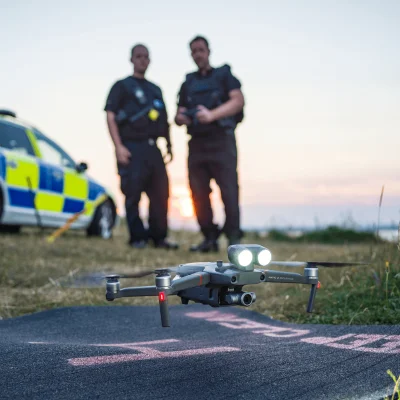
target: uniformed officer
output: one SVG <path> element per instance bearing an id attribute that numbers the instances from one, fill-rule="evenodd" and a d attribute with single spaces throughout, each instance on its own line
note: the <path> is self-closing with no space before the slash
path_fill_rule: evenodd
<path id="1" fill-rule="evenodd" d="M 156 142 L 158 137 L 165 137 L 167 144 L 167 162 L 172 161 L 172 155 L 167 114 L 161 90 L 158 86 L 145 79 L 145 74 L 150 62 L 148 48 L 142 44 L 136 44 L 131 51 L 131 59 L 134 69 L 133 75 L 118 81 L 112 86 L 107 99 L 105 109 L 107 116 L 108 129 L 114 144 L 118 170 L 120 177 L 121 190 L 125 197 L 126 216 L 130 237 L 129 245 L 135 248 L 144 248 L 150 239 L 157 248 L 177 249 L 178 245 L 167 240 L 167 218 L 169 191 L 169 182 L 164 160 Z M 139 203 L 142 192 L 146 193 L 149 199 L 149 229 L 146 230 L 139 214 Z"/>
<path id="2" fill-rule="evenodd" d="M 218 238 L 221 232 L 225 232 L 230 244 L 239 244 L 242 234 L 240 227 L 239 192 L 237 166 L 237 151 L 235 135 L 235 129 L 237 125 L 243 118 L 244 98 L 241 89 L 241 83 L 231 72 L 229 65 L 224 65 L 218 68 L 211 67 L 209 61 L 210 51 L 207 39 L 201 36 L 196 36 L 189 44 L 192 57 L 198 68 L 196 72 L 187 74 L 186 79 L 180 87 L 177 113 L 175 119 L 176 125 L 186 125 L 188 134 L 191 135 L 189 142 L 188 169 L 190 186 L 197 219 L 204 237 L 202 243 L 192 246 L 190 250 L 203 252 L 218 251 Z M 225 208 L 226 219 L 222 231 L 213 221 L 213 214 L 210 201 L 210 182 L 213 178 L 220 189 L 222 198 Z"/>

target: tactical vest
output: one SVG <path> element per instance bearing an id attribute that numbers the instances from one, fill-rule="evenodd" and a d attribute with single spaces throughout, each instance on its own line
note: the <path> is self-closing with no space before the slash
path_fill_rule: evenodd
<path id="1" fill-rule="evenodd" d="M 162 93 L 160 88 L 146 80 L 146 90 L 143 90 L 141 86 L 130 76 L 121 81 L 126 92 L 126 96 L 129 100 L 125 103 L 122 109 L 117 112 L 116 117 L 116 121 L 120 130 L 121 136 L 138 139 L 147 138 L 156 138 L 164 135 L 168 124 L 166 111 L 162 98 Z M 155 108 L 158 112 L 158 116 L 154 119 L 149 118 L 149 111 Z"/>
<path id="2" fill-rule="evenodd" d="M 209 76 L 199 78 L 197 71 L 186 75 L 185 86 L 186 94 L 187 98 L 185 100 L 189 110 L 193 115 L 195 109 L 198 105 L 202 105 L 211 110 L 215 108 L 229 100 L 229 94 L 225 88 L 223 83 L 224 75 L 230 72 L 230 66 L 226 64 L 213 70 Z M 233 116 L 221 119 L 210 124 L 202 124 L 197 121 L 194 114 L 191 125 L 188 126 L 188 133 L 193 136 L 199 136 L 219 131 L 233 134 L 238 123 L 242 121 L 243 117 L 243 110 L 241 112 Z"/>

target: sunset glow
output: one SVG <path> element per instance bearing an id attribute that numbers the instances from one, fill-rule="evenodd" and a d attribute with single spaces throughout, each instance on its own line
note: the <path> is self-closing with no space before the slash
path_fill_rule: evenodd
<path id="1" fill-rule="evenodd" d="M 191 218 L 195 216 L 191 197 L 190 192 L 188 188 L 184 186 L 172 186 L 171 204 L 172 210 L 170 211 L 178 212 L 180 217 L 187 218 Z"/>

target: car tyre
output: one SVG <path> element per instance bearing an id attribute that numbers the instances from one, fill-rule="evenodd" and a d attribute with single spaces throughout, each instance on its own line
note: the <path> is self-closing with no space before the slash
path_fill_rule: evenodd
<path id="1" fill-rule="evenodd" d="M 100 237 L 104 239 L 108 239 L 112 237 L 112 229 L 114 226 L 116 218 L 116 211 L 115 206 L 112 201 L 108 199 L 97 207 L 92 221 L 87 231 L 87 236 L 95 236 Z"/>

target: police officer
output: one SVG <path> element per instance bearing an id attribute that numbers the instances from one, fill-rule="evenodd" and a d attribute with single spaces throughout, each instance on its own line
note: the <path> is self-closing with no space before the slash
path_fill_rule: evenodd
<path id="1" fill-rule="evenodd" d="M 210 52 L 208 40 L 201 36 L 196 36 L 189 44 L 192 57 L 198 68 L 196 72 L 187 74 L 178 94 L 178 106 L 175 122 L 179 125 L 186 125 L 189 136 L 190 134 L 188 164 L 189 181 L 196 215 L 204 239 L 200 244 L 191 246 L 191 250 L 203 252 L 218 251 L 218 238 L 221 232 L 225 233 L 229 241 L 229 245 L 239 243 L 243 233 L 240 228 L 239 191 L 237 167 L 237 150 L 235 136 L 235 128 L 243 117 L 244 98 L 241 89 L 241 83 L 231 72 L 229 65 L 224 65 L 218 68 L 211 67 L 209 60 Z M 213 221 L 213 214 L 210 201 L 210 182 L 213 178 L 220 189 L 222 198 L 225 208 L 226 219 L 222 231 Z"/>
<path id="2" fill-rule="evenodd" d="M 108 129 L 114 144 L 121 189 L 125 197 L 126 217 L 130 236 L 129 245 L 135 248 L 145 248 L 150 239 L 157 248 L 177 249 L 178 245 L 167 240 L 167 218 L 169 191 L 169 182 L 163 157 L 156 143 L 158 137 L 165 137 L 167 144 L 167 162 L 172 161 L 172 155 L 167 114 L 161 90 L 158 86 L 145 79 L 145 74 L 150 62 L 148 48 L 142 44 L 136 44 L 131 51 L 131 59 L 134 69 L 133 75 L 118 81 L 112 86 L 107 99 L 105 109 L 107 116 Z M 146 193 L 149 199 L 149 229 L 146 230 L 139 214 L 139 203 L 142 192 Z"/>

